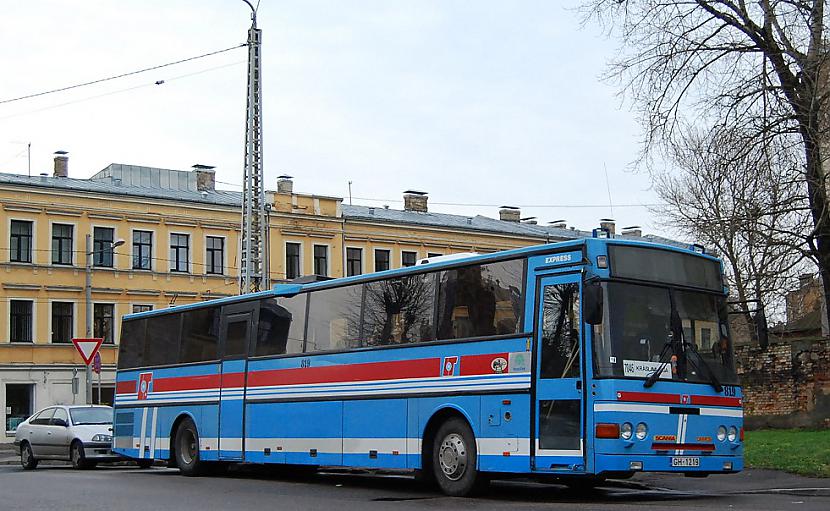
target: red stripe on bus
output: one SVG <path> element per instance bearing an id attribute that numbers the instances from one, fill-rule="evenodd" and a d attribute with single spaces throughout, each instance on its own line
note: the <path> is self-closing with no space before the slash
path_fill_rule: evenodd
<path id="1" fill-rule="evenodd" d="M 205 375 L 181 377 L 171 377 L 154 379 L 152 385 L 152 392 L 176 391 L 197 390 L 219 388 L 222 375 L 216 374 L 211 375 Z M 231 375 L 225 375 L 226 378 Z"/>
<path id="2" fill-rule="evenodd" d="M 652 443 L 652 449 L 655 450 L 665 451 L 674 450 L 683 450 L 706 451 L 714 451 L 715 449 L 714 444 L 685 443 Z"/>
<path id="3" fill-rule="evenodd" d="M 630 401 L 667 404 L 681 404 L 681 396 L 678 394 L 654 393 L 642 392 L 628 392 L 622 391 L 617 393 L 617 399 L 620 401 Z"/>
<path id="4" fill-rule="evenodd" d="M 132 381 L 120 381 L 116 383 L 116 394 L 132 394 L 136 393 L 137 385 L 136 381 L 134 380 Z"/>
<path id="5" fill-rule="evenodd" d="M 338 365 L 329 366 L 267 370 L 250 372 L 248 376 L 248 387 L 256 387 L 276 385 L 306 384 L 347 382 L 435 377 L 440 375 L 441 358 Z"/>
<path id="6" fill-rule="evenodd" d="M 742 399 L 735 397 L 703 396 L 693 395 L 691 398 L 691 403 L 695 405 L 727 406 L 730 407 L 742 407 Z"/>
<path id="7" fill-rule="evenodd" d="M 460 356 L 460 364 L 459 375 L 464 376 L 482 375 L 491 374 L 497 374 L 493 367 L 493 362 L 497 359 L 503 359 L 504 366 L 502 370 L 507 372 L 507 361 L 510 354 L 504 353 L 470 355 Z"/>

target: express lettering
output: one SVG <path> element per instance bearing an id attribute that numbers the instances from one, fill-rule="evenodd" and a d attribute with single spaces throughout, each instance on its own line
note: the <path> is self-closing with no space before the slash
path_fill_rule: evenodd
<path id="1" fill-rule="evenodd" d="M 571 254 L 563 254 L 559 255 L 550 256 L 545 258 L 545 264 L 570 262 L 572 259 Z"/>

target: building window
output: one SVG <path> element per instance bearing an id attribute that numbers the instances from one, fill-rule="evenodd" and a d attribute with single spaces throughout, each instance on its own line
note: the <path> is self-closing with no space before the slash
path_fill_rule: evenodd
<path id="1" fill-rule="evenodd" d="M 147 312 L 153 310 L 153 305 L 145 304 L 134 304 L 132 307 L 132 313 L 136 313 Z"/>
<path id="2" fill-rule="evenodd" d="M 5 385 L 6 432 L 14 432 L 19 424 L 27 419 L 33 412 L 33 384 L 12 384 L 10 383 Z"/>
<path id="3" fill-rule="evenodd" d="M 33 223 L 30 221 L 12 220 L 10 227 L 11 234 L 10 239 L 10 260 L 14 262 L 32 263 L 32 233 Z"/>
<path id="4" fill-rule="evenodd" d="M 141 269 L 148 270 L 152 269 L 151 263 L 152 241 L 152 231 L 145 231 L 137 230 L 133 232 L 133 269 Z"/>
<path id="5" fill-rule="evenodd" d="M 285 257 L 286 279 L 294 279 L 300 276 L 300 243 L 286 243 L 285 248 Z"/>
<path id="6" fill-rule="evenodd" d="M 73 335 L 73 316 L 74 304 L 70 302 L 52 302 L 51 323 L 52 332 L 51 333 L 51 343 L 70 343 Z"/>
<path id="7" fill-rule="evenodd" d="M 52 264 L 68 265 L 72 265 L 72 252 L 73 226 L 66 224 L 52 224 Z"/>
<path id="8" fill-rule="evenodd" d="M 375 272 L 381 271 L 390 270 L 390 251 L 388 250 L 377 249 L 374 252 Z"/>
<path id="9" fill-rule="evenodd" d="M 208 236 L 206 239 L 207 254 L 206 269 L 206 274 L 215 274 L 220 275 L 224 273 L 224 238 L 220 237 Z"/>
<path id="10" fill-rule="evenodd" d="M 93 234 L 93 265 L 97 267 L 113 267 L 113 255 L 114 229 L 105 227 L 94 227 Z"/>
<path id="11" fill-rule="evenodd" d="M 314 275 L 328 276 L 328 246 L 324 245 L 314 245 Z"/>
<path id="12" fill-rule="evenodd" d="M 94 338 L 103 338 L 105 344 L 114 344 L 114 339 L 113 335 L 114 329 L 114 304 L 106 304 L 94 303 L 93 318 Z"/>
<path id="13" fill-rule="evenodd" d="M 33 302 L 28 300 L 10 300 L 10 342 L 22 342 L 31 343 L 33 332 Z"/>
<path id="14" fill-rule="evenodd" d="M 189 262 L 188 258 L 189 252 L 189 235 L 185 234 L 170 234 L 170 272 L 189 272 Z"/>
<path id="15" fill-rule="evenodd" d="M 362 248 L 347 248 L 346 250 L 347 276 L 362 275 Z"/>
<path id="16" fill-rule="evenodd" d="M 105 385 L 101 386 L 97 385 L 93 385 L 93 389 L 92 395 L 93 399 L 92 402 L 99 405 L 103 405 L 112 406 L 114 402 L 114 398 L 115 390 L 114 386 L 110 385 Z M 99 389 L 100 391 L 100 397 L 99 394 Z"/>
<path id="17" fill-rule="evenodd" d="M 402 251 L 401 253 L 402 267 L 408 267 L 415 266 L 417 259 L 417 253 L 412 251 Z"/>

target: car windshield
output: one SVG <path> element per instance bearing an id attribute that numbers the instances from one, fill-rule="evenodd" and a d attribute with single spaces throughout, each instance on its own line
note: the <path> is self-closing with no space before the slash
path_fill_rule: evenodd
<path id="1" fill-rule="evenodd" d="M 70 413 L 73 425 L 112 424 L 113 414 L 113 410 L 108 407 L 85 407 L 83 408 L 74 408 L 70 409 Z"/>
<path id="2" fill-rule="evenodd" d="M 738 384 L 734 365 L 725 298 L 716 294 L 616 282 L 604 283 L 605 306 L 603 324 L 594 327 L 594 347 L 597 376 L 613 377 L 646 378 L 660 368 L 662 361 L 670 361 L 673 355 L 677 356 L 678 364 L 667 363 L 659 378 L 700 383 L 711 383 L 709 369 L 722 384 Z M 682 339 L 676 339 L 670 344 L 672 306 L 678 314 L 682 328 Z"/>

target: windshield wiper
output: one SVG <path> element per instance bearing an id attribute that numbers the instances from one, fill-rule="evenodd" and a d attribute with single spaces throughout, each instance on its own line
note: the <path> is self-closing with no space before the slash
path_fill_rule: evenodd
<path id="1" fill-rule="evenodd" d="M 696 357 L 702 364 L 709 376 L 709 382 L 715 391 L 719 393 L 723 391 L 722 385 L 709 364 L 705 360 L 701 355 L 694 344 L 688 344 L 686 349 L 690 349 L 696 356 Z M 700 366 L 690 358 L 686 359 L 691 362 L 700 373 Z"/>
<path id="2" fill-rule="evenodd" d="M 667 352 L 674 356 L 673 343 L 673 334 L 670 332 L 666 341 L 660 353 L 658 361 L 661 362 L 659 367 L 645 380 L 643 387 L 648 388 L 652 387 L 664 370 L 666 365 L 671 359 L 663 360 Z"/>

